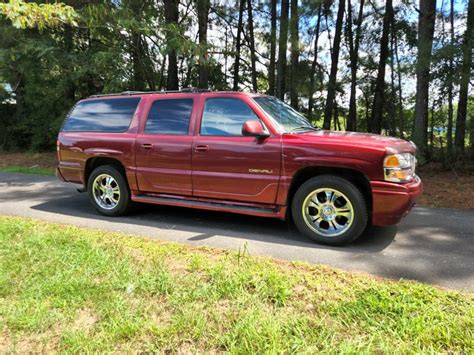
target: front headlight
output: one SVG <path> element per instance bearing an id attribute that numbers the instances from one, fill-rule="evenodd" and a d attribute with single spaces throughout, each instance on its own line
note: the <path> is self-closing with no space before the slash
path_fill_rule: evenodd
<path id="1" fill-rule="evenodd" d="M 416 159 L 414 155 L 409 153 L 405 153 L 401 154 L 392 154 L 385 157 L 383 165 L 384 169 L 384 176 L 386 181 L 399 182 L 406 182 L 410 181 L 414 178 L 415 174 L 416 163 Z"/>

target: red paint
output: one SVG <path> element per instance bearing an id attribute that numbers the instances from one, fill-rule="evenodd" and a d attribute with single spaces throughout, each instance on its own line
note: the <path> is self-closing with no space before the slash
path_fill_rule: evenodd
<path id="1" fill-rule="evenodd" d="M 394 138 L 360 133 L 323 131 L 290 134 L 281 132 L 253 100 L 253 94 L 233 92 L 212 92 L 204 93 L 143 94 L 128 131 L 123 133 L 60 132 L 58 140 L 58 176 L 61 180 L 85 184 L 86 164 L 88 160 L 97 157 L 114 158 L 124 166 L 132 194 L 132 200 L 150 202 L 147 197 L 173 197 L 158 203 L 194 207 L 284 219 L 292 183 L 299 172 L 308 167 L 325 168 L 328 172 L 344 169 L 351 174 L 358 173 L 366 179 L 372 195 L 372 224 L 377 225 L 387 225 L 397 223 L 411 208 L 423 188 L 419 179 L 409 183 L 393 183 L 384 181 L 382 165 L 385 154 L 415 151 L 414 145 L 406 141 Z M 263 123 L 264 127 L 257 127 L 256 122 L 248 124 L 245 128 L 248 132 L 268 132 L 268 137 L 241 136 L 235 137 L 203 136 L 199 135 L 201 118 L 205 101 L 209 97 L 227 97 L 240 99 L 247 103 Z M 178 136 L 144 134 L 145 122 L 152 103 L 157 99 L 191 98 L 194 102 L 188 135 Z M 247 211 L 239 207 L 261 207 L 263 212 Z M 213 203 L 208 206 L 195 204 L 203 201 Z"/>

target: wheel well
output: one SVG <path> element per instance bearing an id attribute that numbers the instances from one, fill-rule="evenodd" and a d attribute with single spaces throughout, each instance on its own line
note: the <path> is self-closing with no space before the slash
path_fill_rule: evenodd
<path id="1" fill-rule="evenodd" d="M 84 174 L 84 186 L 87 187 L 87 183 L 90 175 L 97 167 L 105 165 L 110 165 L 115 167 L 123 176 L 126 180 L 126 175 L 125 168 L 122 163 L 118 160 L 113 158 L 103 157 L 92 157 L 94 158 L 89 158 L 86 162 Z"/>
<path id="2" fill-rule="evenodd" d="M 355 186 L 359 188 L 367 202 L 369 210 L 369 216 L 371 215 L 372 207 L 372 193 L 369 179 L 362 173 L 356 170 L 346 168 L 330 167 L 320 167 L 314 166 L 312 167 L 307 167 L 302 169 L 296 173 L 292 180 L 288 194 L 287 206 L 291 207 L 292 200 L 298 188 L 309 179 L 319 175 L 335 175 L 346 179 L 352 182 Z M 292 210 L 288 207 L 288 211 Z"/>

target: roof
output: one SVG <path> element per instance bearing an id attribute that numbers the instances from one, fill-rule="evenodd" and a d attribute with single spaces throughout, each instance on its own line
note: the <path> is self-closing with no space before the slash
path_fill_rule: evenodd
<path id="1" fill-rule="evenodd" d="M 165 94 L 188 93 L 225 93 L 229 94 L 234 93 L 238 93 L 242 94 L 244 92 L 234 91 L 214 91 L 210 90 L 190 87 L 191 88 L 186 88 L 179 90 L 172 90 L 150 91 L 125 91 L 120 93 L 98 94 L 89 96 L 89 98 L 109 97 L 112 96 L 136 96 L 152 94 Z"/>

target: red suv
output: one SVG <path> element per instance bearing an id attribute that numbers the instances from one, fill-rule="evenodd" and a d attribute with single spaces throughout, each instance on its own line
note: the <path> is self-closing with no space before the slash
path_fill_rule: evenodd
<path id="1" fill-rule="evenodd" d="M 190 89 L 177 92 L 128 92 L 120 94 L 98 95 L 78 102 L 66 118 L 58 138 L 58 176 L 61 180 L 82 184 L 95 208 L 104 215 L 117 216 L 125 213 L 133 201 L 222 211 L 284 219 L 290 216 L 300 231 L 317 242 L 334 245 L 348 243 L 360 236 L 368 224 L 383 226 L 397 223 L 411 208 L 422 189 L 421 181 L 415 174 L 415 147 L 413 143 L 399 139 L 369 134 L 327 131 L 313 127 L 306 118 L 281 101 L 269 96 L 238 92 L 212 92 Z"/>

